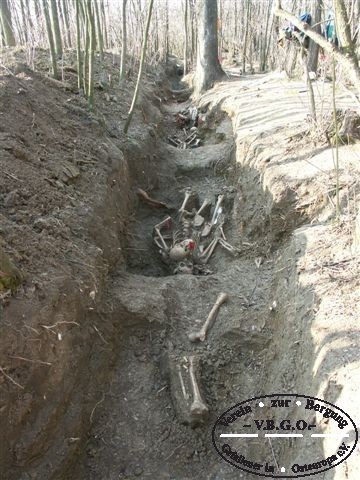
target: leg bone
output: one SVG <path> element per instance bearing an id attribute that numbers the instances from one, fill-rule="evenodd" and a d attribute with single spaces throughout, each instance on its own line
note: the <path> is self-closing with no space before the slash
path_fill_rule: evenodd
<path id="1" fill-rule="evenodd" d="M 219 240 L 220 239 L 216 238 L 212 240 L 208 246 L 200 256 L 200 258 L 199 259 L 201 264 L 206 264 L 209 260 L 215 249 Z"/>
<path id="2" fill-rule="evenodd" d="M 213 324 L 217 316 L 220 307 L 224 302 L 228 300 L 228 294 L 224 293 L 220 293 L 206 320 L 201 329 L 197 332 L 193 332 L 189 334 L 189 340 L 192 342 L 200 341 L 203 342 L 206 338 L 207 333 Z"/>
<path id="3" fill-rule="evenodd" d="M 208 406 L 206 404 L 202 399 L 199 386 L 197 382 L 195 371 L 195 366 L 196 358 L 193 356 L 189 356 L 189 366 L 190 380 L 193 392 L 193 401 L 190 408 L 191 416 L 194 424 L 197 423 L 203 423 L 209 412 Z"/>

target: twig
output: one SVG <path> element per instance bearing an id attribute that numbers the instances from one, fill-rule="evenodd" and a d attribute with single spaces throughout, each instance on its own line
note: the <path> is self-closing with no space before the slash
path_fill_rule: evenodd
<path id="1" fill-rule="evenodd" d="M 172 457 L 176 451 L 185 445 L 185 443 L 184 443 L 180 445 L 175 448 L 168 457 L 167 457 L 163 460 L 166 461 Z"/>
<path id="2" fill-rule="evenodd" d="M 17 356 L 9 356 L 9 358 L 18 359 L 24 361 L 26 361 L 32 363 L 37 363 L 49 366 L 53 365 L 52 364 L 52 363 L 39 360 L 28 359 L 23 357 Z"/>
<path id="3" fill-rule="evenodd" d="M 12 383 L 21 389 L 24 389 L 24 386 L 23 386 L 18 383 L 11 377 L 7 374 L 5 372 L 3 368 L 1 366 L 0 368 L 0 372 Z"/>
<path id="4" fill-rule="evenodd" d="M 54 324 L 54 325 L 49 326 L 43 325 L 39 325 L 42 327 L 46 329 L 51 329 L 57 326 L 57 325 L 64 324 L 74 324 L 80 327 L 80 324 L 74 321 L 59 321 Z"/>
<path id="5" fill-rule="evenodd" d="M 6 171 L 3 171 L 4 174 L 10 178 L 20 182 L 22 182 L 24 181 L 20 179 L 14 175 Z"/>
<path id="6" fill-rule="evenodd" d="M 95 325 L 93 325 L 94 330 L 97 332 L 102 341 L 106 344 L 110 343 L 108 342 L 107 342 L 101 333 Z"/>
<path id="7" fill-rule="evenodd" d="M 102 399 L 96 403 L 91 413 L 90 418 L 90 423 L 94 422 L 93 421 L 93 417 L 95 410 L 99 404 L 100 405 L 105 399 L 105 395 L 104 392 L 102 395 Z"/>

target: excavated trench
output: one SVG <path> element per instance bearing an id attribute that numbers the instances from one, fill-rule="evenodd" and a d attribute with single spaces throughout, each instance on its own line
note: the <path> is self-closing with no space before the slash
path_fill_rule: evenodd
<path id="1" fill-rule="evenodd" d="M 279 390 L 293 391 L 292 381 L 299 374 L 295 359 L 287 356 L 289 346 L 281 342 L 291 323 L 288 296 L 297 285 L 295 266 L 297 256 L 301 254 L 301 238 L 297 243 L 292 240 L 292 231 L 305 220 L 293 210 L 291 194 L 284 196 L 281 204 L 273 203 L 270 192 L 263 188 L 258 171 L 242 164 L 237 155 L 231 121 L 222 111 L 210 113 L 203 145 L 195 149 L 181 150 L 167 144 L 166 138 L 175 128 L 174 113 L 183 106 L 176 104 L 166 107 L 163 137 L 148 154 L 151 167 L 133 166 L 133 178 L 143 177 L 142 188 L 151 190 L 153 196 L 173 207 L 172 216 L 182 202 L 185 188 L 190 187 L 199 194 L 200 200 L 224 193 L 227 220 L 224 227 L 227 241 L 240 251 L 235 257 L 218 246 L 208 265 L 211 271 L 209 275 L 175 275 L 161 259 L 152 237 L 153 228 L 166 214 L 141 202 L 129 225 L 126 245 L 127 263 L 115 271 L 100 310 L 93 313 L 104 337 L 103 351 L 111 350 L 112 364 L 103 371 L 100 360 L 101 352 L 95 348 L 87 366 L 102 387 L 96 392 L 97 401 L 91 413 L 91 428 L 84 442 L 79 442 L 77 455 L 56 478 L 63 480 L 77 479 L 106 480 L 142 478 L 177 479 L 214 479 L 253 478 L 250 474 L 235 470 L 216 454 L 211 441 L 211 431 L 216 418 L 230 406 L 245 399 Z M 169 376 L 169 358 L 180 359 L 192 355 L 198 356 L 200 363 L 199 378 L 210 413 L 204 425 L 193 427 L 183 424 L 174 407 L 174 387 Z M 206 342 L 195 344 L 189 342 L 188 334 L 202 324 L 220 292 L 226 292 L 230 299 L 222 308 Z M 292 443 L 283 448 L 249 442 L 244 456 L 261 452 L 263 461 L 272 461 L 275 452 L 279 459 L 295 455 Z M 275 299 L 284 306 L 269 309 Z M 276 372 L 289 372 L 281 379 Z M 302 371 L 304 385 L 307 375 Z M 112 346 L 105 339 L 112 338 Z"/>

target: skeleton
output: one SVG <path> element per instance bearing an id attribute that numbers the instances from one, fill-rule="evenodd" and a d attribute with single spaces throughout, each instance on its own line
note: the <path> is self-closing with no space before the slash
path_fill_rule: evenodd
<path id="1" fill-rule="evenodd" d="M 228 294 L 224 293 L 220 293 L 207 318 L 201 329 L 199 331 L 190 333 L 188 338 L 191 342 L 204 341 L 209 330 L 212 326 L 216 319 L 219 310 L 221 305 L 229 299 Z"/>
<path id="2" fill-rule="evenodd" d="M 222 205 L 224 199 L 224 195 L 219 195 L 215 207 L 214 212 L 211 214 L 211 200 L 205 199 L 200 207 L 197 193 L 188 188 L 185 191 L 185 196 L 181 206 L 178 212 L 178 228 L 172 231 L 173 223 L 171 217 L 167 217 L 154 227 L 154 243 L 160 248 L 159 252 L 167 264 L 175 264 L 173 272 L 177 273 L 196 274 L 208 272 L 204 267 L 210 259 L 217 245 L 220 245 L 231 253 L 236 253 L 236 249 L 229 244 L 226 239 L 223 228 L 225 221 Z M 169 231 L 168 235 L 161 233 L 166 227 Z M 205 223 L 205 217 L 212 216 L 211 220 Z M 210 233 L 213 238 L 210 240 Z"/>

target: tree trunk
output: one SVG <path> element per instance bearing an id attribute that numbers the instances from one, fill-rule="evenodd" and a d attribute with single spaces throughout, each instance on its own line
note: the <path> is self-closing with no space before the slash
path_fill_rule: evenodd
<path id="1" fill-rule="evenodd" d="M 78 0 L 75 4 L 76 12 L 75 11 L 76 19 L 76 39 L 77 55 L 77 59 L 78 81 L 78 90 L 80 91 L 82 84 L 82 77 L 83 73 L 82 68 L 82 62 L 81 41 L 80 19 L 80 5 Z"/>
<path id="2" fill-rule="evenodd" d="M 26 17 L 27 17 L 25 10 L 25 7 L 24 0 L 20 0 L 20 6 L 22 21 L 21 23 L 23 34 L 22 36 L 24 40 L 24 43 L 28 44 L 28 33 Z"/>
<path id="3" fill-rule="evenodd" d="M 217 0 L 200 0 L 199 11 L 198 43 L 197 62 L 195 80 L 195 96 L 211 88 L 215 82 L 223 77 L 224 73 L 221 67 L 218 56 L 217 16 Z"/>
<path id="4" fill-rule="evenodd" d="M 6 46 L 15 46 L 16 43 L 13 31 L 12 21 L 11 14 L 8 3 L 8 0 L 0 0 L 0 16 L 3 35 L 4 40 Z"/>
<path id="5" fill-rule="evenodd" d="M 310 39 L 310 42 L 308 52 L 307 68 L 309 72 L 315 72 L 317 71 L 319 51 L 320 47 L 316 42 Z M 314 31 L 321 35 L 321 28 L 320 21 L 321 23 L 322 4 L 322 0 L 316 0 L 314 8 L 313 17 Z"/>
<path id="6" fill-rule="evenodd" d="M 88 30 L 89 28 L 89 52 L 88 56 L 89 60 L 88 75 L 88 90 L 87 88 L 88 96 L 88 103 L 89 109 L 92 109 L 94 104 L 94 56 L 96 44 L 96 37 L 94 8 L 91 0 L 87 0 Z"/>
<path id="7" fill-rule="evenodd" d="M 147 12 L 146 26 L 144 32 L 140 63 L 137 81 L 133 98 L 132 102 L 124 128 L 124 133 L 126 134 L 130 125 L 134 112 L 138 98 L 141 80 L 145 62 L 147 43 L 148 39 L 148 35 L 151 17 L 154 0 L 149 0 L 148 13 Z"/>
<path id="8" fill-rule="evenodd" d="M 268 0 L 268 3 L 266 11 L 266 26 L 263 38 L 260 55 L 260 72 L 264 72 L 266 69 L 266 64 L 268 49 L 268 42 L 270 42 L 270 37 L 268 41 L 268 37 L 269 27 L 270 22 L 271 12 L 271 7 L 272 3 L 271 0 Z"/>
<path id="9" fill-rule="evenodd" d="M 48 1 L 46 0 L 42 0 L 44 14 L 46 26 L 48 37 L 50 52 L 52 64 L 53 75 L 55 79 L 59 78 L 58 74 L 57 65 L 57 61 L 53 35 L 51 22 L 48 7 Z"/>
<path id="10" fill-rule="evenodd" d="M 54 38 L 55 50 L 56 54 L 60 57 L 62 56 L 62 42 L 59 22 L 58 13 L 57 3 L 56 0 L 50 0 L 52 30 Z"/>
<path id="11" fill-rule="evenodd" d="M 249 20 L 250 10 L 250 0 L 246 0 L 246 12 L 245 29 L 243 41 L 243 48 L 242 69 L 242 73 L 245 74 L 246 70 L 246 57 L 248 41 Z"/>
<path id="12" fill-rule="evenodd" d="M 342 51 L 351 58 L 356 65 L 358 65 L 358 62 L 351 36 L 351 32 L 346 8 L 344 0 L 334 0 L 336 30 Z"/>
<path id="13" fill-rule="evenodd" d="M 104 34 L 104 38 L 105 48 L 108 49 L 109 47 L 108 31 L 107 30 L 106 18 L 104 2 L 103 0 L 100 5 L 101 9 L 102 26 Z"/>
<path id="14" fill-rule="evenodd" d="M 70 49 L 72 46 L 72 41 L 71 36 L 69 19 L 68 6 L 66 0 L 62 0 L 62 7 L 64 20 L 66 32 L 67 44 Z M 79 2 L 75 2 L 76 4 L 76 9 L 77 7 L 77 3 Z"/>
<path id="15" fill-rule="evenodd" d="M 184 0 L 184 76 L 187 75 L 188 71 L 188 0 Z"/>
<path id="16" fill-rule="evenodd" d="M 95 1 L 93 5 L 94 5 L 96 22 L 96 29 L 98 42 L 97 43 L 100 55 L 100 60 L 102 63 L 103 57 L 104 47 L 104 43 L 101 25 L 101 21 L 100 12 L 97 1 Z"/>
<path id="17" fill-rule="evenodd" d="M 83 84 L 84 94 L 88 99 L 88 84 L 87 77 L 88 79 L 89 56 L 90 31 L 89 18 L 87 8 L 87 3 L 86 5 L 87 0 L 84 0 L 85 2 L 83 6 L 83 10 L 82 10 L 84 21 L 84 34 L 85 38 L 84 45 L 83 71 Z"/>
<path id="18" fill-rule="evenodd" d="M 122 3 L 122 39 L 121 54 L 120 75 L 120 82 L 124 81 L 126 76 L 126 71 L 127 49 L 127 31 L 126 10 L 127 0 L 123 0 Z"/>
<path id="19" fill-rule="evenodd" d="M 164 55 L 164 59 L 167 64 L 168 59 L 169 49 L 169 11 L 168 0 L 166 0 L 165 7 L 165 28 Z"/>

